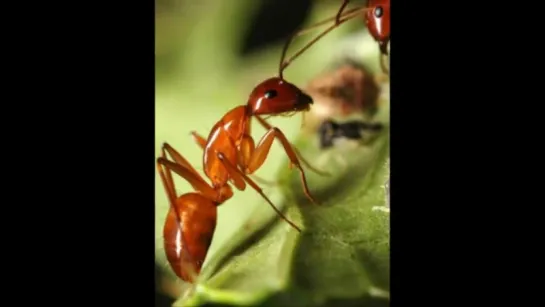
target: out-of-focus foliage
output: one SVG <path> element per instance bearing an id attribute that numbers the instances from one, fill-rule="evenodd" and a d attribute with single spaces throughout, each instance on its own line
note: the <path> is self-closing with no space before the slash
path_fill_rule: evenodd
<path id="1" fill-rule="evenodd" d="M 339 172 L 332 178 L 323 178 L 308 171 L 309 187 L 324 204 L 316 209 L 302 197 L 297 171 L 286 172 L 286 157 L 281 147 L 275 144 L 267 161 L 256 175 L 271 180 L 278 179 L 282 182 L 279 188 L 264 186 L 264 190 L 274 203 L 285 206 L 291 219 L 306 229 L 300 236 L 278 218 L 268 205 L 251 189 L 243 192 L 235 191 L 235 196 L 219 208 L 218 226 L 198 286 L 191 288 L 176 279 L 166 261 L 162 247 L 162 229 L 168 206 L 160 178 L 156 175 L 156 262 L 162 269 L 161 288 L 173 296 L 185 296 L 177 302 L 219 302 L 236 304 L 264 302 L 309 305 L 318 305 L 326 300 L 364 298 L 379 300 L 388 295 L 389 283 L 388 215 L 384 213 L 371 211 L 371 207 L 384 205 L 384 182 L 388 171 L 384 166 L 388 156 L 389 138 L 385 131 L 371 148 L 354 153 L 348 161 L 350 173 Z M 189 132 L 194 130 L 205 135 L 217 120 L 232 107 L 245 103 L 254 86 L 264 79 L 277 74 L 281 44 L 248 58 L 238 58 L 236 52 L 251 13 L 256 9 L 257 1 L 189 1 L 175 0 L 156 4 L 156 156 L 160 155 L 160 145 L 166 141 L 179 150 L 198 170 L 202 170 L 202 152 L 190 137 Z M 332 32 L 286 69 L 285 78 L 302 87 L 311 78 L 347 52 L 362 59 L 370 68 L 377 70 L 377 49 L 361 22 L 355 20 Z M 311 161 L 320 155 L 312 138 L 299 136 L 301 119 L 299 115 L 289 118 L 273 118 L 269 121 L 280 129 L 304 151 L 304 155 Z M 307 24 L 332 16 L 338 7 L 337 1 L 318 1 Z M 179 194 L 191 191 L 191 186 L 179 178 L 175 178 Z M 297 39 L 290 49 L 292 53 L 314 35 L 308 34 Z M 387 101 L 381 111 L 381 122 L 388 122 Z M 258 138 L 266 131 L 255 124 L 254 135 Z"/>

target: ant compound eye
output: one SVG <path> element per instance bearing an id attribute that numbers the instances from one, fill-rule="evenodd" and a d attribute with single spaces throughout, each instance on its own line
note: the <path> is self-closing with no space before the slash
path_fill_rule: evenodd
<path id="1" fill-rule="evenodd" d="M 265 98 L 270 99 L 271 99 L 277 96 L 277 91 L 273 89 L 271 90 L 267 90 L 269 91 L 265 92 Z"/>
<path id="2" fill-rule="evenodd" d="M 383 8 L 380 6 L 376 6 L 378 7 L 375 7 L 374 13 L 375 17 L 379 18 L 383 16 Z"/>

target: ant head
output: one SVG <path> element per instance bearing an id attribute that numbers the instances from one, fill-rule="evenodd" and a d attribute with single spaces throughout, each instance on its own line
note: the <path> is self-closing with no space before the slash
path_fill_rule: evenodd
<path id="1" fill-rule="evenodd" d="M 390 0 L 368 0 L 368 7 L 373 9 L 366 12 L 366 19 L 367 27 L 371 35 L 379 42 L 382 51 L 384 54 L 390 37 Z"/>
<path id="2" fill-rule="evenodd" d="M 296 86 L 278 77 L 274 77 L 264 81 L 255 87 L 250 96 L 247 104 L 250 110 L 251 114 L 258 115 L 277 115 L 288 112 L 307 111 L 313 102 L 312 98 L 301 90 Z"/>

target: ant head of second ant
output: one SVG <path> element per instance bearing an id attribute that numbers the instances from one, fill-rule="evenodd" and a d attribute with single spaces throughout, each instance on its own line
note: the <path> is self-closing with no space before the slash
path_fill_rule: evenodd
<path id="1" fill-rule="evenodd" d="M 247 105 L 252 115 L 277 115 L 290 112 L 306 111 L 310 109 L 310 105 L 313 103 L 313 99 L 296 86 L 278 77 L 274 77 L 266 80 L 256 86 L 250 95 Z"/>
<path id="2" fill-rule="evenodd" d="M 383 49 L 385 49 L 390 37 L 390 0 L 369 0 L 368 5 L 372 10 L 367 11 L 366 16 L 366 23 L 371 35 L 380 43 L 381 49 L 384 53 Z"/>

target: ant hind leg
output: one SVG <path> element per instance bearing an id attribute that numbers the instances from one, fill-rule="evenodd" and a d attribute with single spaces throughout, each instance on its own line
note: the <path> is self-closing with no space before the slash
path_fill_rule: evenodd
<path id="1" fill-rule="evenodd" d="M 162 147 L 162 158 L 166 159 L 167 157 L 167 153 L 169 154 L 176 163 L 190 171 L 195 174 L 195 175 L 201 177 L 198 173 L 190 163 L 176 150 L 169 144 L 165 142 Z M 169 171 L 168 176 L 170 176 L 170 172 Z M 172 182 L 172 178 L 170 178 L 171 180 Z"/>
<path id="2" fill-rule="evenodd" d="M 215 190 L 197 173 L 183 165 L 168 160 L 164 157 L 157 158 L 157 165 L 162 179 L 165 184 L 165 187 L 170 198 L 174 205 L 175 197 L 174 184 L 170 172 L 174 172 L 186 180 L 195 190 L 200 191 L 203 195 L 212 200 L 216 200 L 219 199 L 219 193 Z M 168 171 L 167 173 L 164 169 Z"/>

